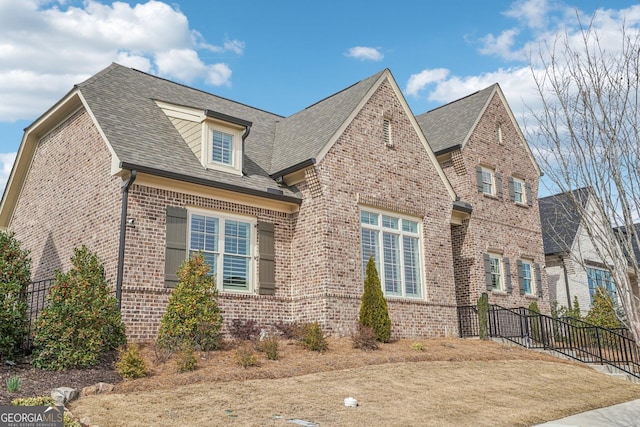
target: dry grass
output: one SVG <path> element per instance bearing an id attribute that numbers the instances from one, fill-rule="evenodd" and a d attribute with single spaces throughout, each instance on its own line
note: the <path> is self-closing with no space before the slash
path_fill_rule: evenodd
<path id="1" fill-rule="evenodd" d="M 600 374 L 588 367 L 524 349 L 475 340 L 445 339 L 422 340 L 424 351 L 411 350 L 414 341 L 401 341 L 383 345 L 378 351 L 364 352 L 352 348 L 349 339 L 331 339 L 329 351 L 322 354 L 306 351 L 293 344 L 281 344 L 280 360 L 270 361 L 261 355 L 260 366 L 245 369 L 237 365 L 233 349 L 203 354 L 197 371 L 178 374 L 172 361 L 154 366 L 151 377 L 119 384 L 113 394 L 84 397 L 71 405 L 72 412 L 79 417 L 89 417 L 92 423 L 102 426 L 221 426 L 232 425 L 255 426 L 288 426 L 288 419 L 301 419 L 327 426 L 351 426 L 374 425 L 398 426 L 525 426 L 564 417 L 578 412 L 640 398 L 640 386 Z M 356 408 L 346 408 L 343 403 L 345 397 L 355 397 L 360 405 Z M 148 358 L 153 358 L 151 349 L 146 349 Z"/>

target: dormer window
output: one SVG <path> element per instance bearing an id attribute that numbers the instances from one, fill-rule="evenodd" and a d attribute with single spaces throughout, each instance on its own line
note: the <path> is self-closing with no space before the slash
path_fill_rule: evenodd
<path id="1" fill-rule="evenodd" d="M 207 110 L 205 113 L 206 117 L 203 123 L 203 141 L 205 142 L 202 146 L 203 152 L 203 165 L 208 168 L 242 175 L 243 139 L 248 133 L 252 123 L 229 116 Z"/>

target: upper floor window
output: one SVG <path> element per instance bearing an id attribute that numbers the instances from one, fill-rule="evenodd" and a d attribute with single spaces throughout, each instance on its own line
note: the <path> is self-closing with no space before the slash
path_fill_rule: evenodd
<path id="1" fill-rule="evenodd" d="M 513 178 L 513 199 L 516 203 L 520 203 L 522 204 L 526 203 L 526 198 L 524 181 L 518 178 Z"/>
<path id="2" fill-rule="evenodd" d="M 498 190 L 499 184 L 495 171 L 491 168 L 483 166 L 478 166 L 476 170 L 478 191 L 485 194 L 494 196 L 498 194 Z"/>
<path id="3" fill-rule="evenodd" d="M 489 268 L 487 273 L 488 287 L 495 290 L 504 290 L 503 270 L 502 265 L 502 257 L 501 255 L 489 253 L 487 255 Z"/>
<path id="4" fill-rule="evenodd" d="M 206 155 L 206 166 L 215 169 L 241 174 L 242 140 L 242 130 L 230 126 L 228 127 L 209 121 L 205 127 L 207 136 L 205 149 Z"/>
<path id="5" fill-rule="evenodd" d="M 368 209 L 360 211 L 361 233 L 361 244 L 363 268 L 363 274 L 366 274 L 366 265 L 370 257 L 373 257 L 380 276 L 383 291 L 386 296 L 396 296 L 414 298 L 421 298 L 423 285 L 421 248 L 422 244 L 419 220 L 374 210 Z"/>
<path id="6" fill-rule="evenodd" d="M 520 264 L 521 270 L 521 286 L 524 294 L 530 295 L 534 294 L 533 283 L 533 272 L 532 265 L 531 261 L 525 260 L 521 260 Z"/>
<path id="7" fill-rule="evenodd" d="M 210 269 L 209 273 L 215 277 L 216 285 L 219 290 L 228 291 L 250 291 L 255 268 L 253 255 L 255 237 L 253 232 L 255 221 L 242 217 L 195 211 L 189 213 L 188 233 L 188 253 L 192 254 L 201 251 Z"/>

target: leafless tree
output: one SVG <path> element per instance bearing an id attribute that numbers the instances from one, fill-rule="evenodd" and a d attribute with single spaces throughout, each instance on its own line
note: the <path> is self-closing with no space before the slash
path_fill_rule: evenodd
<path id="1" fill-rule="evenodd" d="M 619 301 L 626 314 L 625 322 L 634 335 L 636 342 L 640 343 L 640 302 L 637 291 L 637 281 L 640 271 L 637 249 L 640 245 L 639 229 L 633 226 L 640 218 L 640 30 L 624 23 L 617 34 L 602 33 L 594 27 L 593 20 L 588 23 L 580 22 L 580 30 L 577 35 L 566 32 L 541 48 L 531 59 L 531 68 L 541 104 L 539 109 L 529 108 L 534 120 L 525 125 L 529 142 L 533 145 L 546 178 L 560 192 L 570 192 L 579 188 L 590 187 L 597 203 L 586 206 L 574 198 L 569 197 L 580 216 L 583 231 L 588 235 L 602 263 L 607 266 L 615 282 Z"/>

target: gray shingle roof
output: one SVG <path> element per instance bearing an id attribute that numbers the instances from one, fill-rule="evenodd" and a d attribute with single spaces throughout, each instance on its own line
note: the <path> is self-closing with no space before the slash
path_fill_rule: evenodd
<path id="1" fill-rule="evenodd" d="M 279 187 L 271 175 L 317 156 L 379 78 L 382 71 L 287 118 L 220 97 L 116 64 L 112 65 L 77 86 L 120 161 L 127 165 L 169 174 L 185 176 L 198 182 L 208 182 L 265 193 L 270 189 L 281 189 L 284 196 L 300 198 L 295 188 Z M 156 105 L 155 100 L 202 110 L 211 110 L 252 122 L 251 131 L 245 142 L 244 177 L 204 168 L 162 110 Z"/>
<path id="2" fill-rule="evenodd" d="M 336 132 L 345 121 L 384 72 L 384 70 L 310 106 L 303 110 L 279 122 L 276 129 L 276 135 L 271 169 L 273 173 L 279 172 L 289 167 L 310 159 L 315 159 Z"/>
<path id="3" fill-rule="evenodd" d="M 430 111 L 417 116 L 416 119 L 433 151 L 437 154 L 448 149 L 458 145 L 463 146 L 473 127 L 479 118 L 497 84 L 494 84 L 484 89 Z"/>
<path id="4" fill-rule="evenodd" d="M 538 201 L 539 205 L 545 255 L 570 252 L 580 224 L 580 217 L 573 199 L 585 206 L 591 191 L 587 188 L 582 188 L 569 193 L 562 193 L 542 198 Z"/>

